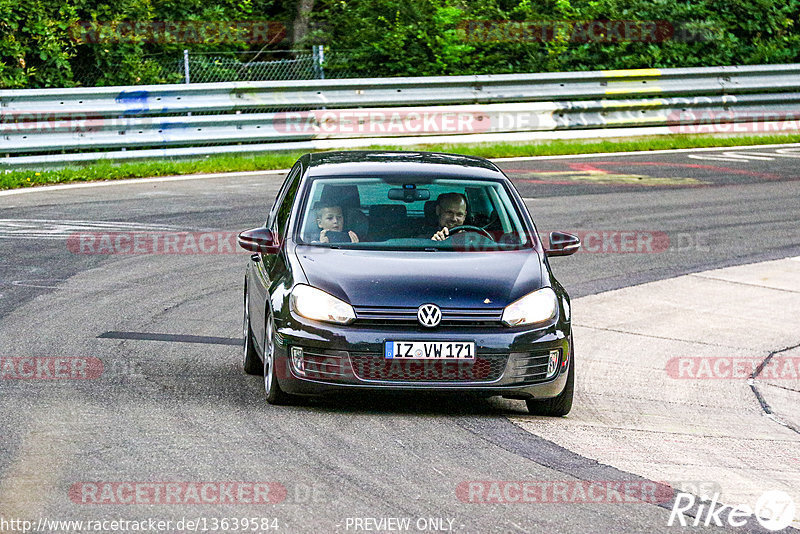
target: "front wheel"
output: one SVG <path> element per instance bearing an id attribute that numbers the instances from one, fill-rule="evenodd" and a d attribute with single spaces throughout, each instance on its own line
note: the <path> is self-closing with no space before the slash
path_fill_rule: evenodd
<path id="1" fill-rule="evenodd" d="M 274 332 L 274 323 L 270 312 L 267 318 L 266 324 L 263 371 L 266 399 L 269 404 L 277 405 L 286 404 L 289 400 L 289 396 L 281 390 L 276 374 Z"/>
<path id="2" fill-rule="evenodd" d="M 558 417 L 565 416 L 571 411 L 574 393 L 575 368 L 574 353 L 570 344 L 570 359 L 566 385 L 563 391 L 557 396 L 553 398 L 544 400 L 537 400 L 529 399 L 525 401 L 530 414 L 536 415 Z"/>

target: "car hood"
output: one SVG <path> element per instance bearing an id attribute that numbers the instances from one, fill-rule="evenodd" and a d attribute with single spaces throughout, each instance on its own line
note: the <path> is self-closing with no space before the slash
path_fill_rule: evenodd
<path id="1" fill-rule="evenodd" d="M 383 307 L 417 307 L 428 302 L 447 308 L 501 308 L 526 294 L 544 286 L 542 262 L 535 250 L 495 252 L 440 252 L 375 251 L 334 249 L 299 245 L 296 249 L 297 257 L 310 284 L 356 306 Z"/>

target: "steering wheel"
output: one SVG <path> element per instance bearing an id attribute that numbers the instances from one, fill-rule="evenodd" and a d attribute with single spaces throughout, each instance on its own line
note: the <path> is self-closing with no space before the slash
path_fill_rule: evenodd
<path id="1" fill-rule="evenodd" d="M 472 232 L 480 234 L 485 237 L 486 237 L 494 242 L 496 240 L 484 229 L 476 226 L 468 225 L 460 225 L 449 229 L 449 234 L 452 235 L 457 233 L 468 232 Z"/>

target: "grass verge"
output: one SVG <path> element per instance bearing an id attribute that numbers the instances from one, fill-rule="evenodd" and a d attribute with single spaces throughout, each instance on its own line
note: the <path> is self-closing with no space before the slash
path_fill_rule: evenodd
<path id="1" fill-rule="evenodd" d="M 223 172 L 283 169 L 288 168 L 306 151 L 291 152 L 273 152 L 248 155 L 229 155 L 211 156 L 200 159 L 151 160 L 118 164 L 106 162 L 57 169 L 37 170 L 16 170 L 0 174 L 0 190 L 60 183 Z M 720 137 L 707 135 L 650 136 L 633 139 L 625 138 L 612 139 L 558 140 L 529 143 L 431 144 L 412 146 L 379 145 L 371 148 L 387 150 L 421 150 L 473 155 L 492 158 L 557 155 L 591 153 L 637 151 L 765 144 L 800 143 L 800 134 L 786 134 Z"/>

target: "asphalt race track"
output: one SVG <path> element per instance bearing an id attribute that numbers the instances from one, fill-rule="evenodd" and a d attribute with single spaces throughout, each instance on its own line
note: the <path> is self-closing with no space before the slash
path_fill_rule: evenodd
<path id="1" fill-rule="evenodd" d="M 492 504 L 465 502 L 463 488 L 471 481 L 649 481 L 589 459 L 511 424 L 508 417 L 525 416 L 523 402 L 434 396 L 346 398 L 272 407 L 264 402 L 262 379 L 243 374 L 240 358 L 242 279 L 248 256 L 225 245 L 233 233 L 262 224 L 284 176 L 278 172 L 191 180 L 140 182 L 0 195 L 0 358 L 53 357 L 89 361 L 95 378 L 50 380 L 0 378 L 0 515 L 7 520 L 154 520 L 173 521 L 165 531 L 211 531 L 213 522 L 226 518 L 256 518 L 259 531 L 300 532 L 400 531 L 387 518 L 411 518 L 409 531 L 500 532 L 702 532 L 712 527 L 668 527 L 671 501 L 610 503 L 578 502 Z M 541 234 L 557 229 L 579 233 L 588 250 L 550 263 L 573 299 L 690 273 L 800 255 L 800 146 L 769 148 L 499 161 L 525 199 Z M 215 235 L 215 245 L 174 254 L 107 253 L 98 247 L 79 247 L 77 233 L 173 232 L 177 230 Z M 164 488 L 178 484 L 183 501 L 119 503 L 119 488 Z M 187 491 L 208 483 L 215 489 L 235 483 L 246 489 L 227 502 L 186 498 Z M 733 532 L 764 531 L 755 521 Z M 230 521 L 216 531 L 237 532 Z M 73 526 L 52 532 L 91 531 Z M 105 504 L 91 502 L 106 491 Z M 0 524 L 0 532 L 18 531 Z"/>

